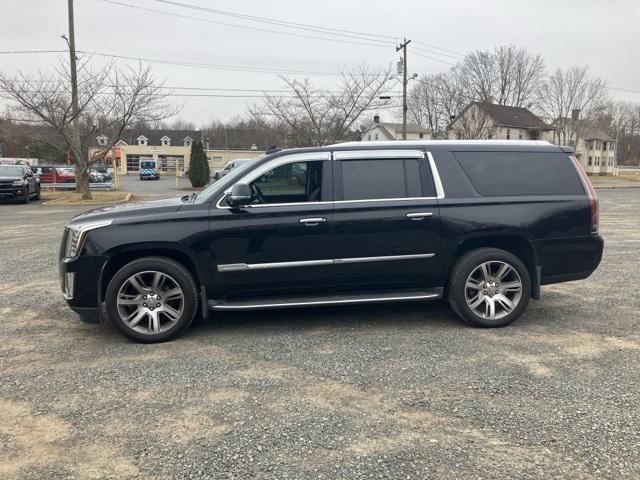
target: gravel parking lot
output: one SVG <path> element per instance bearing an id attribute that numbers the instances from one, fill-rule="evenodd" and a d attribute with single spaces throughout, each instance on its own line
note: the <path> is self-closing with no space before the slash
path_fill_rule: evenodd
<path id="1" fill-rule="evenodd" d="M 83 324 L 64 304 L 58 286 L 57 255 L 62 226 L 81 208 L 0 204 L 0 478 L 32 479 L 83 478 L 190 478 L 357 479 L 361 478 L 446 479 L 640 478 L 640 189 L 600 190 L 601 228 L 606 241 L 604 259 L 598 271 L 585 281 L 543 287 L 542 301 L 532 301 L 522 319 L 504 330 L 483 330 L 466 327 L 440 302 L 216 314 L 211 320 L 198 322 L 180 340 L 160 345 L 135 345 L 108 328 Z"/>

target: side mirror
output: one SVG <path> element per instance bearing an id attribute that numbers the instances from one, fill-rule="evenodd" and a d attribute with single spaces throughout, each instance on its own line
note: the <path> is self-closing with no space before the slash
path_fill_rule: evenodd
<path id="1" fill-rule="evenodd" d="M 237 183 L 232 187 L 231 194 L 227 201 L 230 206 L 240 206 L 249 204 L 252 200 L 251 189 L 249 185 L 244 183 Z"/>
<path id="2" fill-rule="evenodd" d="M 27 172 L 27 177 L 34 177 L 34 176 L 33 172 Z"/>

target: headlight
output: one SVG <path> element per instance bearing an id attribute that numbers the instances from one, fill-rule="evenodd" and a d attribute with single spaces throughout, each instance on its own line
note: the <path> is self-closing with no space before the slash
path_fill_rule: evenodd
<path id="1" fill-rule="evenodd" d="M 73 224 L 67 226 L 68 232 L 65 253 L 65 257 L 70 258 L 75 257 L 80 253 L 86 232 L 95 229 L 107 226 L 111 224 L 113 220 L 101 220 L 101 221 Z"/>
<path id="2" fill-rule="evenodd" d="M 13 181 L 12 185 L 15 186 L 24 186 L 26 182 L 23 180 L 15 180 L 17 181 Z"/>

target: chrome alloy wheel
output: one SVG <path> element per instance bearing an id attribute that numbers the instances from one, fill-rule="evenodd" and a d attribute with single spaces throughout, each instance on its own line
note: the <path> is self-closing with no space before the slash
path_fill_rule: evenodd
<path id="1" fill-rule="evenodd" d="M 465 285 L 465 299 L 468 306 L 474 314 L 482 318 L 495 320 L 503 318 L 511 313 L 518 305 L 522 296 L 522 281 L 517 271 L 510 264 L 500 261 L 488 261 L 475 268 L 467 278 Z"/>
<path id="2" fill-rule="evenodd" d="M 183 291 L 175 280 L 170 276 L 164 273 L 156 271 L 144 271 L 130 276 L 119 289 L 116 302 L 118 314 L 124 323 L 131 329 L 142 334 L 151 335 L 162 333 L 173 327 L 180 318 L 184 310 L 185 302 Z"/>

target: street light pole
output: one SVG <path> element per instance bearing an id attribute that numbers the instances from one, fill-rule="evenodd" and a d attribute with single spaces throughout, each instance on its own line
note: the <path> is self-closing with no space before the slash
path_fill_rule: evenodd
<path id="1" fill-rule="evenodd" d="M 402 139 L 406 141 L 407 109 L 408 111 L 407 100 L 407 82 L 408 84 L 407 75 L 407 45 L 412 41 L 405 38 L 403 43 L 396 47 L 396 52 L 403 50 L 403 112 L 403 118 Z"/>

